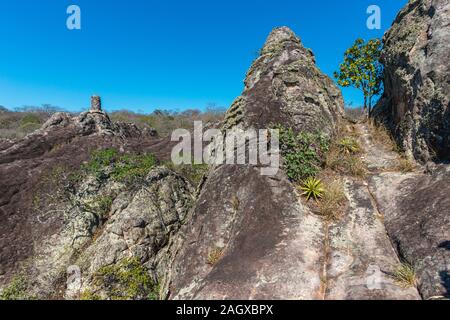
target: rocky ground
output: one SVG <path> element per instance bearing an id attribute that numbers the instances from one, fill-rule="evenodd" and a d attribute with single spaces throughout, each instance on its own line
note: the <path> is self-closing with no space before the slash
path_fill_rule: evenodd
<path id="1" fill-rule="evenodd" d="M 288 27 L 273 30 L 246 76 L 244 92 L 231 106 L 222 123 L 208 125 L 229 130 L 280 127 L 282 166 L 275 176 L 261 176 L 261 165 L 174 166 L 168 160 L 174 144 L 151 129 L 114 121 L 103 111 L 98 97 L 93 97 L 91 109 L 77 116 L 61 113 L 53 115 L 40 129 L 18 141 L 0 139 L 0 299 L 315 299 L 319 300 L 362 299 L 442 299 L 450 296 L 449 264 L 450 218 L 450 167 L 445 162 L 445 138 L 433 160 L 427 148 L 449 132 L 445 121 L 436 123 L 432 130 L 422 136 L 412 134 L 418 141 L 405 139 L 388 114 L 402 103 L 377 106 L 375 119 L 347 120 L 340 89 L 316 67 L 314 55 Z M 413 16 L 417 26 L 440 25 L 442 15 L 448 8 L 443 1 L 414 0 L 400 13 L 387 40 Z M 307 177 L 321 178 L 322 196 L 308 201 L 301 190 Z M 388 132 L 378 124 L 383 121 L 389 125 L 398 143 L 393 143 Z M 390 61 L 396 61 L 390 46 L 399 43 L 385 40 Z M 386 60 L 388 74 L 400 69 Z M 415 50 L 407 52 L 412 61 L 424 61 L 414 59 Z M 417 110 L 413 103 L 407 117 Z M 432 113 L 426 103 L 419 107 Z M 423 123 L 420 117 L 414 117 L 414 123 Z M 385 95 L 385 99 L 394 91 L 392 86 Z"/>

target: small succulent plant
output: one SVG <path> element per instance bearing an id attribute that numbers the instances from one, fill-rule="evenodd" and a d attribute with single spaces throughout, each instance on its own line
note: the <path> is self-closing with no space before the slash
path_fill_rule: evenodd
<path id="1" fill-rule="evenodd" d="M 301 191 L 302 189 L 304 195 L 308 201 L 312 198 L 313 198 L 317 201 L 321 198 L 322 198 L 324 190 L 322 184 L 321 180 L 317 179 L 313 177 L 309 177 L 300 188 Z"/>
<path id="2" fill-rule="evenodd" d="M 347 154 L 352 154 L 357 153 L 360 149 L 358 142 L 351 138 L 345 138 L 340 141 L 339 145 L 342 151 Z"/>

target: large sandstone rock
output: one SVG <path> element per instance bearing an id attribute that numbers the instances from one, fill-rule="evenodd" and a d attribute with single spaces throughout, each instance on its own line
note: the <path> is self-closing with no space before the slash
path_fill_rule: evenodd
<path id="1" fill-rule="evenodd" d="M 342 218 L 332 221 L 322 218 L 306 205 L 281 169 L 274 177 L 261 176 L 259 168 L 252 166 L 223 165 L 215 167 L 210 173 L 193 210 L 178 236 L 176 254 L 168 275 L 171 283 L 167 292 L 172 299 L 421 299 L 416 287 L 404 288 L 397 285 L 391 275 L 401 262 L 387 234 L 381 214 L 366 183 L 350 178 L 346 179 L 345 192 L 348 203 Z M 298 131 L 314 132 L 318 130 L 331 136 L 342 114 L 343 103 L 339 91 L 330 80 L 316 68 L 312 53 L 306 49 L 289 29 L 281 28 L 273 31 L 247 76 L 245 90 L 228 111 L 224 128 L 265 128 L 274 123 L 281 123 Z"/>
<path id="2" fill-rule="evenodd" d="M 379 206 L 384 215 L 386 228 L 398 252 L 400 257 L 415 267 L 419 282 L 418 287 L 423 298 L 427 299 L 435 297 L 450 297 L 450 291 L 450 199 L 449 194 L 450 166 L 441 166 L 432 175 L 416 174 L 385 173 L 372 177 L 369 184 Z"/>
<path id="3" fill-rule="evenodd" d="M 86 230 L 90 230 L 90 234 L 84 236 L 84 247 L 81 253 L 77 256 L 77 247 L 80 248 L 80 244 L 72 241 L 81 237 L 72 233 L 70 238 L 61 238 L 60 240 L 70 241 L 65 245 L 76 244 L 71 246 L 72 250 L 69 255 L 66 249 L 65 254 L 67 258 L 76 257 L 72 264 L 81 269 L 81 287 L 68 287 L 65 293 L 65 298 L 78 299 L 83 292 L 90 292 L 106 299 L 110 298 L 110 292 L 96 282 L 96 274 L 103 268 L 118 264 L 127 259 L 134 259 L 140 263 L 151 276 L 155 283 L 164 283 L 166 271 L 165 255 L 157 255 L 166 246 L 185 220 L 194 198 L 195 189 L 184 178 L 165 168 L 156 168 L 150 172 L 143 183 L 134 190 L 122 187 L 115 191 L 115 199 L 112 205 L 110 214 L 103 226 L 96 225 L 96 231 L 98 235 L 95 240 L 90 241 L 93 233 L 91 228 L 83 228 L 78 231 L 86 234 Z M 101 190 L 89 186 L 77 195 L 84 200 L 95 195 L 101 194 Z M 111 181 L 108 181 L 100 188 L 110 190 L 118 187 Z M 50 260 L 61 263 L 62 258 Z M 74 230 L 69 224 L 67 230 Z M 69 265 L 69 259 L 64 267 Z M 59 243 L 58 248 L 64 247 Z M 55 252 L 54 248 L 51 252 Z M 42 271 L 38 274 L 42 275 Z"/>
<path id="4" fill-rule="evenodd" d="M 391 28 L 385 35 L 383 40 L 385 46 L 382 57 L 382 61 L 385 66 L 385 93 L 376 110 L 377 116 L 386 120 L 392 129 L 399 143 L 409 155 L 423 162 L 428 161 L 434 157 L 441 159 L 450 159 L 450 60 L 448 56 L 450 49 L 450 3 L 446 0 L 410 0 L 406 7 L 400 12 Z"/>
<path id="5" fill-rule="evenodd" d="M 228 112 L 224 129 L 230 128 L 242 123 L 243 127 L 268 128 L 269 125 L 278 123 L 301 130 L 313 132 L 318 131 L 329 135 L 334 132 L 336 122 L 343 111 L 343 100 L 340 92 L 331 79 L 322 73 L 315 64 L 315 58 L 311 50 L 304 48 L 299 39 L 290 29 L 284 27 L 273 30 L 261 51 L 261 55 L 253 64 L 247 74 L 245 81 L 245 89 L 243 93 L 233 104 Z"/>
<path id="6" fill-rule="evenodd" d="M 381 221 L 393 245 L 391 249 L 396 251 L 398 263 L 402 261 L 411 265 L 415 269 L 418 291 L 423 299 L 448 297 L 450 293 L 449 279 L 450 261 L 450 254 L 448 243 L 450 236 L 450 196 L 450 184 L 450 165 L 430 165 L 426 169 L 418 167 L 412 172 L 401 172 L 398 168 L 399 154 L 376 142 L 366 124 L 359 124 L 359 137 L 360 143 L 365 149 L 364 161 L 369 169 L 369 175 L 362 192 L 353 187 L 348 197 L 361 204 L 359 210 L 366 210 L 371 207 L 375 207 L 379 221 L 375 220 L 369 224 L 372 229 L 380 225 Z M 375 242 L 378 247 L 371 256 L 375 258 L 374 263 L 386 274 L 392 274 L 392 270 L 385 266 L 390 259 L 387 247 L 382 245 L 382 232 L 380 227 L 375 238 L 380 238 Z M 364 232 L 361 243 L 368 247 L 374 238 L 372 232 Z M 354 227 L 367 219 L 362 217 L 352 222 L 352 239 L 359 237 Z M 358 255 L 358 260 L 364 257 L 368 250 L 364 249 Z M 343 223 L 349 217 L 345 217 L 339 224 Z M 340 228 L 341 233 L 345 230 Z"/>
<path id="7" fill-rule="evenodd" d="M 252 166 L 225 165 L 214 168 L 208 177 L 189 220 L 182 230 L 182 244 L 173 264 L 171 274 L 170 298 L 212 299 L 323 299 L 321 276 L 323 261 L 325 230 L 322 220 L 299 202 L 299 196 L 282 170 L 272 177 L 261 176 L 259 168 Z M 292 31 L 285 27 L 273 31 L 247 75 L 244 92 L 234 103 L 228 111 L 223 129 L 244 128 L 269 128 L 273 124 L 281 123 L 298 131 L 315 132 L 319 130 L 325 134 L 332 135 L 343 109 L 343 101 L 337 86 L 315 66 L 314 57 L 310 50 L 304 48 Z M 218 259 L 210 259 L 213 252 Z"/>
<path id="8" fill-rule="evenodd" d="M 12 277 L 20 271 L 22 266 L 32 264 L 37 255 L 42 256 L 40 249 L 44 248 L 44 243 L 51 243 L 67 236 L 64 228 L 67 224 L 81 228 L 84 236 L 79 239 L 88 237 L 96 220 L 90 215 L 79 215 L 76 207 L 67 209 L 65 202 L 58 203 L 57 207 L 48 209 L 53 220 L 43 222 L 35 206 L 37 192 L 43 190 L 42 181 L 51 178 L 57 182 L 60 176 L 51 176 L 59 169 L 69 172 L 78 170 L 83 163 L 88 160 L 92 151 L 107 148 L 115 148 L 124 153 L 133 153 L 152 152 L 159 160 L 168 160 L 171 150 L 171 143 L 166 139 L 159 138 L 153 129 L 140 129 L 133 124 L 115 123 L 110 120 L 107 114 L 99 108 L 76 116 L 60 113 L 54 115 L 37 131 L 18 141 L 0 141 L 0 286 L 10 281 Z M 51 257 L 57 256 L 67 249 L 65 245 L 60 247 L 53 246 L 54 254 L 50 254 L 42 259 L 44 267 Z M 50 279 L 39 281 L 51 285 L 54 278 L 52 273 L 43 272 L 42 276 Z M 55 195 L 53 190 L 48 190 L 48 198 Z M 52 288 L 44 288 L 43 291 L 50 292 Z M 60 268 L 54 268 L 59 272 Z"/>

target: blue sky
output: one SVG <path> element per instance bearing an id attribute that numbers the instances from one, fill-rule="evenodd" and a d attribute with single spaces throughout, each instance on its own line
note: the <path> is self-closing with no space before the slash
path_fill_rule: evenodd
<path id="1" fill-rule="evenodd" d="M 149 112 L 157 108 L 176 110 L 191 108 L 203 108 L 211 103 L 226 107 L 242 92 L 244 75 L 273 27 L 286 25 L 293 29 L 305 45 L 314 51 L 319 68 L 331 76 L 341 62 L 343 53 L 358 36 L 367 39 L 382 36 L 407 0 L 348 0 L 344 1 L 326 0 L 309 1 L 299 0 L 229 0 L 225 1 L 183 0 L 126 0 L 39 0 L 0 0 L 0 104 L 10 108 L 48 103 L 74 111 L 87 108 L 90 94 L 101 95 L 107 110 L 122 109 Z M 382 11 L 382 30 L 369 30 L 366 26 L 366 8 L 372 4 L 379 5 Z M 82 29 L 70 31 L 66 27 L 66 8 L 74 3 L 81 8 Z M 362 104 L 362 97 L 357 90 L 344 89 L 346 103 Z"/>

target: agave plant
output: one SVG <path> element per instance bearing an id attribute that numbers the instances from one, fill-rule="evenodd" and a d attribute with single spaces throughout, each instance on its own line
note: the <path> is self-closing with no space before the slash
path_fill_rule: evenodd
<path id="1" fill-rule="evenodd" d="M 317 179 L 313 177 L 309 177 L 304 183 L 302 187 L 299 188 L 303 191 L 304 191 L 303 195 L 307 197 L 305 198 L 309 201 L 312 197 L 317 201 L 321 198 L 322 198 L 324 191 L 321 180 Z"/>
<path id="2" fill-rule="evenodd" d="M 358 152 L 360 149 L 358 143 L 354 139 L 350 138 L 345 138 L 340 141 L 339 145 L 341 149 L 344 153 L 351 154 Z"/>

